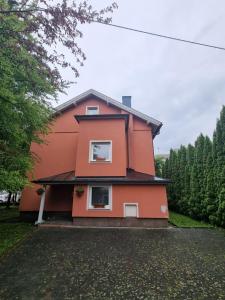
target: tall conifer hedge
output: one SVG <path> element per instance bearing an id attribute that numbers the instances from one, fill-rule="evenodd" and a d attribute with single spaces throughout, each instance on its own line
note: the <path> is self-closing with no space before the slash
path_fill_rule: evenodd
<path id="1" fill-rule="evenodd" d="M 171 209 L 194 218 L 210 222 L 212 224 L 225 227 L 225 105 L 223 107 L 215 129 L 212 140 L 207 136 L 200 134 L 194 145 L 182 146 L 177 150 L 171 150 L 169 158 L 165 162 L 162 167 L 162 176 L 165 178 L 169 178 L 173 181 L 168 187 L 168 193 L 169 205 Z"/>

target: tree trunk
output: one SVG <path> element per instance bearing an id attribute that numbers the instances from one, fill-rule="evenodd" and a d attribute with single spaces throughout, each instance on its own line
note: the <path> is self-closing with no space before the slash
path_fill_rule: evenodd
<path id="1" fill-rule="evenodd" d="M 13 201 L 14 205 L 17 201 L 17 193 L 18 192 L 14 193 L 14 197 Z"/>
<path id="2" fill-rule="evenodd" d="M 7 209 L 11 208 L 10 207 L 10 203 L 12 194 L 13 193 L 9 192 L 7 201 L 6 206 Z"/>

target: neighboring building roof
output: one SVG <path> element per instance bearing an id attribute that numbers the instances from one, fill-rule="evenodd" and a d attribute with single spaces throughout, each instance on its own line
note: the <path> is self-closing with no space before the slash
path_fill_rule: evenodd
<path id="1" fill-rule="evenodd" d="M 55 108 L 56 112 L 61 112 L 69 108 L 70 107 L 75 105 L 82 101 L 87 99 L 91 96 L 93 96 L 99 99 L 104 101 L 109 104 L 110 104 L 130 113 L 143 120 L 144 120 L 151 125 L 152 129 L 153 137 L 155 137 L 155 135 L 159 134 L 160 128 L 162 127 L 162 123 L 159 121 L 153 118 L 134 109 L 122 104 L 122 103 L 111 98 L 93 89 L 90 89 L 83 93 L 60 105 Z"/>
<path id="2" fill-rule="evenodd" d="M 163 179 L 155 176 L 139 172 L 134 171 L 136 170 L 131 169 L 127 169 L 127 175 L 123 177 L 106 177 L 108 176 L 100 177 L 76 177 L 74 171 L 72 171 L 43 178 L 38 179 L 33 181 L 33 183 L 50 185 L 67 184 L 105 184 L 103 183 L 112 184 L 134 184 L 157 185 L 164 185 L 170 183 L 171 181 L 167 179 Z"/>

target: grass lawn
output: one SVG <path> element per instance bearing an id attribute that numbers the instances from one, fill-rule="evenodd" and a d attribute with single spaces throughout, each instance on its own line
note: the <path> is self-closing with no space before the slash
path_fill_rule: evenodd
<path id="1" fill-rule="evenodd" d="M 211 224 L 200 221 L 195 220 L 189 217 L 185 216 L 181 214 L 170 211 L 169 214 L 169 222 L 174 225 L 178 227 L 199 228 L 213 228 L 213 226 Z"/>
<path id="2" fill-rule="evenodd" d="M 14 218 L 19 218 L 19 213 L 18 208 L 17 206 L 13 206 L 8 209 L 5 208 L 5 206 L 0 206 L 0 221 L 1 221 Z"/>
<path id="3" fill-rule="evenodd" d="M 21 240 L 26 237 L 26 235 L 30 233 L 34 230 L 34 226 L 33 225 L 28 223 L 24 223 L 19 220 L 19 214 L 18 207 L 12 207 L 8 209 L 4 207 L 0 207 L 0 256 L 7 252 L 8 250 L 14 246 Z"/>

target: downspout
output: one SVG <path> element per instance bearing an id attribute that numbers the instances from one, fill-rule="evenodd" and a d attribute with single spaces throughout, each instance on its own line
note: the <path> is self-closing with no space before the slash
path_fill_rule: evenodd
<path id="1" fill-rule="evenodd" d="M 130 164 L 129 161 L 129 136 L 128 138 L 129 130 L 129 125 L 126 131 L 126 137 L 127 151 L 127 167 L 128 169 Z"/>

